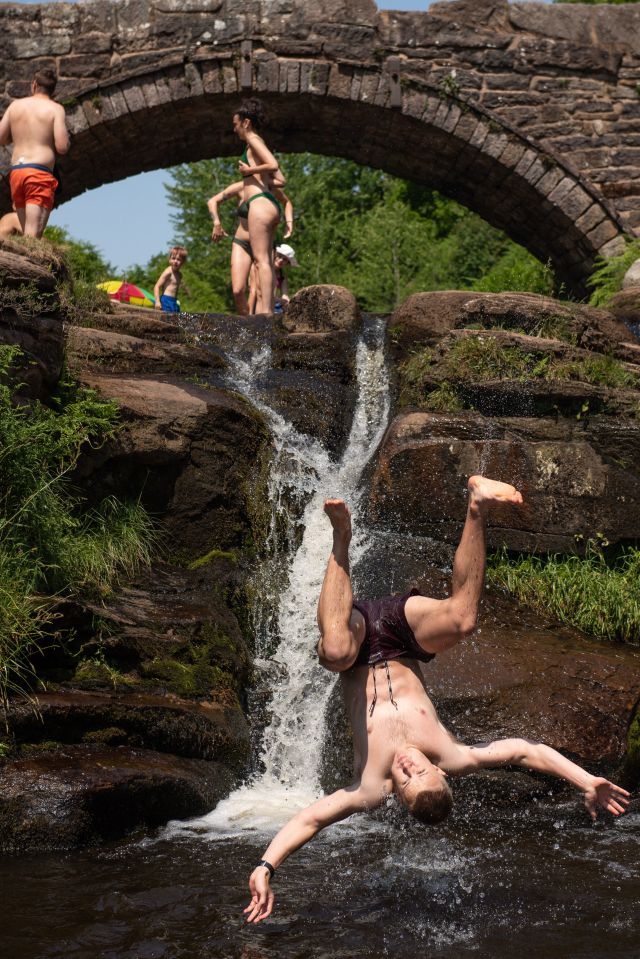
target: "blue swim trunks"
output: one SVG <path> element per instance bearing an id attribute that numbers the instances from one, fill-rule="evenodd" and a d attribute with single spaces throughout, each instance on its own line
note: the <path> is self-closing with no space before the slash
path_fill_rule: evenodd
<path id="1" fill-rule="evenodd" d="M 162 295 L 160 299 L 161 307 L 163 312 L 180 313 L 180 306 L 178 300 L 174 297 L 166 295 Z"/>

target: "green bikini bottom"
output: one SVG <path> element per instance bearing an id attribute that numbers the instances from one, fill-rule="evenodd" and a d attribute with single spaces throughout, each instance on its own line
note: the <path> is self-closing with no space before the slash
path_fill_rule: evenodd
<path id="1" fill-rule="evenodd" d="M 241 247 L 248 255 L 252 260 L 253 258 L 252 248 L 249 241 L 241 238 L 234 237 L 231 243 L 234 243 Z"/>
<path id="2" fill-rule="evenodd" d="M 280 217 L 282 213 L 282 207 L 276 198 L 272 193 L 265 191 L 254 195 L 247 200 L 243 201 L 237 208 L 237 216 L 242 219 L 248 219 L 249 213 L 249 205 L 255 200 L 261 197 L 268 198 L 276 207 Z"/>

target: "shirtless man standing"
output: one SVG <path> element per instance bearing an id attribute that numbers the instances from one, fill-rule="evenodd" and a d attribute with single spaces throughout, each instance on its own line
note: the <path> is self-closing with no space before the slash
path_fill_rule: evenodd
<path id="1" fill-rule="evenodd" d="M 57 81 L 55 73 L 49 69 L 41 69 L 34 76 L 31 86 L 31 96 L 17 99 L 11 103 L 0 120 L 0 145 L 13 144 L 10 178 L 11 198 L 24 235 L 40 238 L 44 232 L 53 203 L 58 181 L 53 172 L 57 154 L 67 154 L 70 145 L 63 106 L 51 100 Z"/>
<path id="2" fill-rule="evenodd" d="M 444 728 L 424 687 L 419 665 L 474 632 L 484 579 L 486 550 L 485 530 L 487 513 L 496 506 L 518 507 L 523 499 L 513 486 L 474 475 L 469 481 L 468 509 L 462 537 L 454 559 L 451 596 L 441 601 L 412 593 L 407 596 L 354 602 L 349 573 L 350 514 L 342 500 L 328 500 L 324 506 L 333 528 L 333 544 L 318 605 L 318 622 L 321 634 L 317 649 L 321 665 L 341 674 L 343 692 L 353 732 L 354 756 L 354 783 L 325 796 L 294 816 L 273 839 L 250 877 L 251 902 L 245 910 L 248 922 L 259 922 L 271 914 L 274 898 L 269 881 L 281 863 L 322 829 L 355 813 L 381 805 L 392 792 L 421 823 L 434 824 L 444 820 L 452 806 L 452 795 L 446 777 L 465 775 L 481 769 L 512 764 L 561 777 L 583 792 L 585 805 L 594 820 L 598 806 L 617 816 L 624 811 L 629 793 L 605 779 L 591 775 L 550 747 L 522 739 L 506 739 L 470 747 L 459 742 Z"/>

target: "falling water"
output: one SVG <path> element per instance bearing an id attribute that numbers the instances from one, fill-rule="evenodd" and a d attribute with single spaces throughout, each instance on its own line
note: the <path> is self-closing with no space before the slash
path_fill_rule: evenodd
<path id="1" fill-rule="evenodd" d="M 260 759 L 261 772 L 249 783 L 234 792 L 208 816 L 185 824 L 175 823 L 168 827 L 170 835 L 183 830 L 231 835 L 251 829 L 267 832 L 320 794 L 318 776 L 325 724 L 324 714 L 336 677 L 319 667 L 315 650 L 317 639 L 316 606 L 332 541 L 331 527 L 321 508 L 326 497 L 343 497 L 350 505 L 355 527 L 350 551 L 354 566 L 367 548 L 358 525 L 362 473 L 381 440 L 387 423 L 390 402 L 383 348 L 384 323 L 378 319 L 357 346 L 357 400 L 349 439 L 339 462 L 334 462 L 320 442 L 297 432 L 291 424 L 267 407 L 260 396 L 258 371 L 269 363 L 268 347 L 250 361 L 234 358 L 232 380 L 268 416 L 275 441 L 269 492 L 273 515 L 268 540 L 269 557 L 260 577 L 254 614 L 258 667 L 268 670 L 272 688 Z M 272 585 L 279 589 L 275 611 Z"/>

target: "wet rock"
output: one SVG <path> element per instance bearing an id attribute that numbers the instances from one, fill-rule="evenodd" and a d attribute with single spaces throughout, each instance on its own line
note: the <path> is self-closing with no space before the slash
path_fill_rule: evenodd
<path id="1" fill-rule="evenodd" d="M 169 322 L 162 317 L 167 315 L 146 307 L 139 307 L 112 301 L 113 311 L 108 313 L 94 313 L 87 317 L 79 316 L 77 320 L 77 325 L 89 328 L 115 332 L 147 339 L 159 340 L 165 342 L 189 342 L 189 338 L 178 323 Z"/>
<path id="2" fill-rule="evenodd" d="M 318 284 L 301 289 L 292 298 L 288 308 L 281 318 L 281 327 L 289 333 L 317 333 L 337 331 L 353 333 L 361 324 L 360 310 L 352 293 L 343 287 L 326 284 Z"/>
<path id="3" fill-rule="evenodd" d="M 17 393 L 22 397 L 46 400 L 57 384 L 62 368 L 64 345 L 62 313 L 56 284 L 68 278 L 63 264 L 43 251 L 35 255 L 25 255 L 25 248 L 6 240 L 0 240 L 0 343 L 19 347 L 23 355 L 14 363 L 10 372 L 11 381 L 19 386 Z"/>
<path id="4" fill-rule="evenodd" d="M 355 405 L 355 339 L 362 326 L 362 319 L 355 297 L 344 288 L 330 285 L 318 285 L 305 288 L 297 292 L 276 327 L 277 332 L 273 345 L 273 367 L 266 380 L 276 410 L 292 422 L 297 429 L 321 440 L 335 456 L 339 453 L 348 437 Z"/>
<path id="5" fill-rule="evenodd" d="M 188 758 L 213 760 L 224 764 L 231 773 L 237 776 L 247 760 L 248 732 L 246 721 L 237 701 L 231 704 L 210 700 L 190 701 L 172 694 L 125 692 L 121 685 L 109 692 L 85 692 L 68 690 L 39 694 L 38 700 L 38 716 L 29 703 L 16 702 L 10 707 L 9 718 L 13 734 L 23 749 L 25 744 L 54 743 L 76 745 L 97 740 L 112 741 L 114 729 L 126 737 L 127 745 Z"/>
<path id="6" fill-rule="evenodd" d="M 524 508 L 492 511 L 488 533 L 490 547 L 506 544 L 510 549 L 571 552 L 577 549 L 576 535 L 588 540 L 601 531 L 613 542 L 640 536 L 640 430 L 633 423 L 611 417 L 592 417 L 586 424 L 576 420 L 526 417 L 496 417 L 491 420 L 473 412 L 449 413 L 408 412 L 395 418 L 383 441 L 372 480 L 370 509 L 373 520 L 382 520 L 415 535 L 426 535 L 454 543 L 459 539 L 466 506 L 463 494 L 468 476 L 479 472 L 515 484 L 524 494 Z"/>
<path id="7" fill-rule="evenodd" d="M 268 449 L 269 435 L 261 417 L 241 396 L 222 390 L 204 388 L 182 382 L 172 382 L 149 378 L 131 378 L 84 374 L 81 380 L 106 398 L 116 400 L 120 407 L 123 427 L 111 441 L 84 457 L 74 478 L 88 487 L 97 498 L 112 494 L 128 497 L 140 496 L 143 503 L 153 514 L 160 516 L 170 538 L 172 550 L 185 559 L 195 559 L 213 550 L 234 548 L 253 536 L 250 512 L 253 490 L 260 477 L 256 466 Z"/>
<path id="8" fill-rule="evenodd" d="M 184 375 L 197 372 L 201 374 L 209 370 L 222 368 L 224 364 L 220 357 L 206 349 L 177 342 L 163 343 L 158 339 L 147 339 L 118 332 L 72 326 L 67 329 L 67 356 L 70 368 L 74 371 L 120 373 L 177 373 Z"/>
<path id="9" fill-rule="evenodd" d="M 178 758 L 143 749 L 92 747 L 63 747 L 53 752 L 45 752 L 25 758 L 3 762 L 0 771 L 3 786 L 0 795 L 0 851 L 7 853 L 70 849 L 120 838 L 144 826 L 148 828 L 160 826 L 170 819 L 204 814 L 230 789 L 231 775 L 222 765 L 202 760 Z"/>

